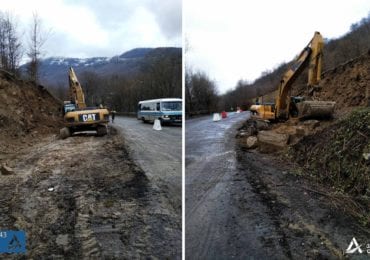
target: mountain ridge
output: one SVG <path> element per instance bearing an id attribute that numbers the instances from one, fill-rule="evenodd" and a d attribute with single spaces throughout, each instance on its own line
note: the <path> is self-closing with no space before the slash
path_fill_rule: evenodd
<path id="1" fill-rule="evenodd" d="M 67 87 L 68 81 L 68 71 L 69 67 L 73 67 L 77 74 L 80 74 L 87 71 L 96 73 L 101 76 L 118 75 L 133 75 L 145 69 L 146 65 L 152 62 L 153 58 L 159 58 L 162 56 L 181 55 L 182 49 L 179 47 L 158 47 L 156 48 L 135 48 L 120 54 L 110 57 L 104 57 L 100 56 L 88 58 L 84 58 L 53 56 L 41 59 L 39 73 L 40 71 L 40 84 L 47 86 L 60 86 L 62 85 Z M 28 63 L 21 66 L 21 70 L 25 73 Z"/>

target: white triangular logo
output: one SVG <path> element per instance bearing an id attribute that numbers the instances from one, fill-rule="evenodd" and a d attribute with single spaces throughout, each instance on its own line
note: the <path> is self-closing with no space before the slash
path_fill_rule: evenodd
<path id="1" fill-rule="evenodd" d="M 353 238 L 350 243 L 347 249 L 346 250 L 346 254 L 351 254 L 356 252 L 357 250 L 361 255 L 363 252 L 363 251 L 361 248 L 362 245 L 359 245 L 355 238 L 353 236 Z"/>

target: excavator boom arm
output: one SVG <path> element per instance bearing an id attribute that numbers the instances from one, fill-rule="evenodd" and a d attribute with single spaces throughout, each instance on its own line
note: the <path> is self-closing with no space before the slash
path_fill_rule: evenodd
<path id="1" fill-rule="evenodd" d="M 317 86 L 321 79 L 322 59 L 322 54 L 324 43 L 322 36 L 319 32 L 315 32 L 314 36 L 308 44 L 294 61 L 290 67 L 284 74 L 281 80 L 278 88 L 278 92 L 276 97 L 275 104 L 259 104 L 251 108 L 251 111 L 257 114 L 257 118 L 268 120 L 282 119 L 285 120 L 291 116 L 301 118 L 317 118 L 332 117 L 335 107 L 335 101 L 320 101 L 306 100 L 302 97 L 290 97 L 290 91 L 294 82 L 304 69 L 308 67 L 308 86 L 310 94 L 316 89 L 321 89 Z"/>
<path id="2" fill-rule="evenodd" d="M 69 72 L 69 93 L 71 100 L 75 103 L 77 108 L 81 109 L 86 108 L 86 105 L 83 91 L 81 86 L 74 71 L 72 67 L 70 67 Z"/>
<path id="3" fill-rule="evenodd" d="M 324 46 L 324 41 L 320 33 L 316 32 L 313 38 L 310 43 L 312 52 L 310 58 L 309 64 L 308 79 L 308 86 L 317 86 L 321 79 L 322 61 L 322 53 Z"/>
<path id="4" fill-rule="evenodd" d="M 308 65 L 309 70 L 308 75 L 308 85 L 311 86 L 317 85 L 320 80 L 322 59 L 322 51 L 324 43 L 321 35 L 319 32 L 315 32 L 314 36 L 307 46 L 303 50 L 300 54 L 296 59 L 290 68 L 285 73 L 280 83 L 278 91 L 278 95 L 276 99 L 276 116 L 279 118 L 287 118 L 289 114 L 289 107 L 290 101 L 289 92 L 291 89 L 292 85 L 296 79 L 306 67 Z"/>

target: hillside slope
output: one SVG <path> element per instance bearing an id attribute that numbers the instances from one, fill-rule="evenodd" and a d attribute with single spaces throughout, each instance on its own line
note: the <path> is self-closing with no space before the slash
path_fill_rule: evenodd
<path id="1" fill-rule="evenodd" d="M 369 176 L 370 152 L 370 107 L 366 107 L 369 103 L 370 79 L 370 50 L 368 52 L 356 58 L 350 60 L 334 68 L 324 72 L 320 84 L 322 90 L 314 94 L 314 99 L 321 100 L 336 101 L 334 120 L 320 122 L 322 130 L 314 131 L 292 146 L 289 152 L 291 159 L 299 165 L 305 174 L 311 177 L 316 181 L 325 185 L 335 199 L 345 201 L 341 207 L 359 220 L 365 226 L 370 227 L 370 216 L 367 209 L 370 205 L 369 196 L 369 191 L 370 180 Z M 292 91 L 292 95 L 305 95 L 306 88 L 302 83 Z"/>
<path id="2" fill-rule="evenodd" d="M 35 86 L 27 82 L 18 79 L 4 71 L 0 71 L 0 134 L 2 137 L 0 140 L 0 150 L 4 153 L 8 153 L 14 148 L 14 144 L 21 143 L 32 142 L 35 137 L 49 133 L 57 132 L 61 125 L 60 104 L 43 86 Z"/>
<path id="3" fill-rule="evenodd" d="M 315 93 L 315 98 L 319 100 L 330 100 L 336 102 L 336 110 L 340 113 L 344 112 L 358 106 L 365 106 L 367 103 L 366 94 L 367 88 L 370 88 L 370 49 L 368 52 L 354 59 L 352 59 L 332 69 L 325 71 L 322 76 L 322 81 L 319 83 L 322 88 L 320 92 Z M 298 85 L 292 90 L 292 95 L 305 95 L 306 89 L 305 85 Z"/>

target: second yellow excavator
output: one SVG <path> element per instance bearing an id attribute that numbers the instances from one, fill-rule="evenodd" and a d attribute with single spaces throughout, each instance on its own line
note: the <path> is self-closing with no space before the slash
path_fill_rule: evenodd
<path id="1" fill-rule="evenodd" d="M 303 50 L 283 76 L 280 82 L 275 100 L 275 103 L 265 104 L 263 102 L 252 106 L 251 109 L 255 114 L 254 118 L 268 120 L 282 119 L 285 120 L 291 117 L 297 117 L 301 119 L 306 118 L 315 118 L 332 117 L 336 103 L 332 101 L 321 101 L 307 100 L 303 97 L 292 97 L 288 95 L 296 78 L 301 74 L 304 69 L 308 66 L 308 87 L 311 94 L 315 89 L 319 88 L 318 84 L 321 79 L 321 75 L 324 40 L 319 32 L 315 32 L 314 36 L 309 43 Z"/>

